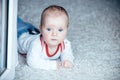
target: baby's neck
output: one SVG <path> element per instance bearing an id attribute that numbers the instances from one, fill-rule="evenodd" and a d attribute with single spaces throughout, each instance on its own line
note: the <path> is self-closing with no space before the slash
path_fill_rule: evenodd
<path id="1" fill-rule="evenodd" d="M 59 46 L 48 46 L 48 50 L 50 54 L 54 54 L 56 51 L 58 47 Z"/>

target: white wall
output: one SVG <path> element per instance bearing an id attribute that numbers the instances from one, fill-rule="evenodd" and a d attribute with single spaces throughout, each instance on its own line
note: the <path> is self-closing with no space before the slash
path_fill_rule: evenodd
<path id="1" fill-rule="evenodd" d="M 1 4 L 2 1 L 0 0 L 0 31 L 1 33 L 2 26 L 1 28 L 2 24 L 2 8 L 1 10 L 2 6 L 2 2 Z M 0 64 L 1 64 L 1 37 L 2 37 L 0 33 Z M 0 66 L 1 69 L 1 65 Z"/>
<path id="2" fill-rule="evenodd" d="M 5 72 L 4 72 L 2 76 L 0 76 L 0 80 L 13 80 L 14 78 L 15 72 L 15 68 L 18 62 L 17 58 L 18 60 L 17 47 L 17 29 L 16 24 L 17 26 L 17 20 L 16 22 L 17 18 L 17 0 L 9 0 L 9 16 L 8 20 L 9 18 L 8 23 L 8 28 L 9 26 L 8 33 L 8 44 L 7 48 L 8 46 L 7 50 L 8 48 L 7 53 L 8 51 L 7 56 L 7 68 Z"/>

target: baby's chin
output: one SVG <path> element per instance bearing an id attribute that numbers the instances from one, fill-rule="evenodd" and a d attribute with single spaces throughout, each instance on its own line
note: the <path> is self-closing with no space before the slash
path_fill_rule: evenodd
<path id="1" fill-rule="evenodd" d="M 61 43 L 50 43 L 52 44 L 47 44 L 50 46 L 57 46 Z"/>
<path id="2" fill-rule="evenodd" d="M 51 41 L 50 44 L 53 45 L 58 45 L 62 42 L 58 41 Z"/>
<path id="3" fill-rule="evenodd" d="M 49 41 L 51 42 L 47 43 L 47 45 L 52 46 L 57 46 L 63 42 L 64 41 L 52 40 L 54 41 Z"/>

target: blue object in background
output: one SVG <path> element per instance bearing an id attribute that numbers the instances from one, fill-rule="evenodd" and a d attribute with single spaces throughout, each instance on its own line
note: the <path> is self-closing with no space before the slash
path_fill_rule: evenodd
<path id="1" fill-rule="evenodd" d="M 39 34 L 40 33 L 38 29 L 36 28 L 34 28 L 36 27 L 31 24 L 23 21 L 22 19 L 18 17 L 17 20 L 17 38 L 19 38 L 21 34 L 26 33 L 24 32 L 29 32 L 29 33 L 34 35 L 35 34 Z"/>

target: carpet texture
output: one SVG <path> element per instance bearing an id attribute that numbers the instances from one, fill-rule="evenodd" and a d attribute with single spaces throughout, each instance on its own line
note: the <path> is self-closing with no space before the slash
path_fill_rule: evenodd
<path id="1" fill-rule="evenodd" d="M 62 6 L 68 11 L 70 18 L 69 27 L 69 31 L 67 37 L 71 42 L 75 58 L 75 64 L 74 68 L 70 69 L 62 69 L 54 71 L 50 70 L 49 71 L 32 69 L 28 67 L 25 61 L 25 58 L 20 55 L 19 56 L 19 64 L 16 68 L 15 80 L 120 80 L 120 5 L 120 1 L 118 0 L 18 0 L 18 16 L 19 16 L 25 21 L 31 23 L 38 28 L 40 23 L 40 16 L 43 9 L 52 4 L 56 4 Z"/>

